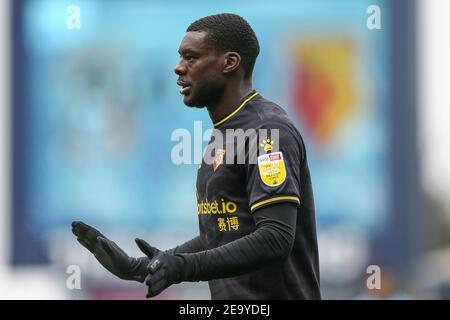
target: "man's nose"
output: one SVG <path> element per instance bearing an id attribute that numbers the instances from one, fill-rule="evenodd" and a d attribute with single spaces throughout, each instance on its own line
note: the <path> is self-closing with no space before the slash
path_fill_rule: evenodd
<path id="1" fill-rule="evenodd" d="M 184 63 L 183 64 L 181 60 L 180 62 L 178 62 L 174 69 L 174 72 L 178 75 L 182 75 L 186 73 L 186 69 Z"/>

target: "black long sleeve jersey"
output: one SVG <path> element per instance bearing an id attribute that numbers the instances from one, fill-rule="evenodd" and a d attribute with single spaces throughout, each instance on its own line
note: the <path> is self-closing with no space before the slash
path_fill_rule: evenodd
<path id="1" fill-rule="evenodd" d="M 195 256 L 199 265 L 196 280 L 208 280 L 212 299 L 320 299 L 319 265 L 313 194 L 305 147 L 302 137 L 282 108 L 253 91 L 241 103 L 233 112 L 214 124 L 214 130 L 197 175 L 197 195 L 200 236 L 189 243 L 191 253 L 202 250 Z M 255 232 L 264 224 L 259 224 L 255 213 L 268 206 L 286 203 L 296 206 L 296 219 L 287 219 L 273 220 L 281 227 L 265 234 Z M 282 230 L 292 230 L 293 237 L 287 252 L 275 257 L 273 261 L 267 260 L 267 255 L 277 250 L 260 251 L 265 249 L 255 244 L 260 241 L 269 249 L 277 249 L 285 237 L 289 243 L 289 233 Z M 235 241 L 243 238 L 250 241 Z"/>

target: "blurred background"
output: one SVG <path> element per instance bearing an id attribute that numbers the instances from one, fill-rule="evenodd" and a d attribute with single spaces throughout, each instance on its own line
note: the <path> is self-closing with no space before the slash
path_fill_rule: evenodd
<path id="1" fill-rule="evenodd" d="M 146 290 L 141 284 L 121 281 L 102 268 L 88 251 L 80 246 L 71 232 L 70 221 L 81 220 L 98 228 L 131 255 L 139 255 L 133 239 L 140 236 L 161 249 L 169 249 L 198 235 L 195 189 L 197 164 L 175 164 L 170 158 L 175 143 L 170 136 L 175 129 L 184 128 L 191 133 L 193 141 L 212 126 L 206 110 L 190 109 L 183 105 L 173 68 L 178 60 L 178 46 L 188 25 L 199 17 L 222 12 L 237 13 L 246 18 L 257 34 L 261 47 L 254 74 L 254 87 L 265 97 L 282 105 L 296 124 L 306 141 L 315 195 L 323 297 L 327 299 L 450 299 L 450 137 L 448 91 L 450 44 L 446 36 L 450 30 L 450 2 L 446 0 L 352 0 L 204 1 L 74 0 L 1 0 L 0 5 L 0 299 L 143 299 Z M 156 299 L 210 299 L 207 283 L 185 283 L 170 287 Z M 381 271 L 381 289 L 369 290 L 374 265 Z M 194 131 L 194 121 L 201 121 L 202 133 Z"/>

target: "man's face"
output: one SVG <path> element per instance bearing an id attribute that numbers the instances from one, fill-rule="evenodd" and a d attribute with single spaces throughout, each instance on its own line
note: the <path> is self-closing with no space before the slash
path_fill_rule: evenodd
<path id="1" fill-rule="evenodd" d="M 179 76 L 177 83 L 180 87 L 180 93 L 184 96 L 183 100 L 185 105 L 193 107 L 202 107 L 216 103 L 220 99 L 225 83 L 225 79 L 222 72 L 224 58 L 223 53 L 218 52 L 212 45 L 205 41 L 206 32 L 187 32 L 182 41 L 179 48 L 180 60 L 173 71 Z"/>

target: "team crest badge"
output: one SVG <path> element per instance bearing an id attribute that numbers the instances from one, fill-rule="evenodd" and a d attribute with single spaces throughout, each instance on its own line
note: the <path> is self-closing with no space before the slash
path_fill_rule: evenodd
<path id="1" fill-rule="evenodd" d="M 214 161 L 213 164 L 213 171 L 215 172 L 223 162 L 224 156 L 226 152 L 224 149 L 218 149 L 215 155 Z"/>
<path id="2" fill-rule="evenodd" d="M 282 152 L 275 152 L 273 153 L 265 154 L 258 157 L 258 165 L 260 176 L 263 182 L 268 186 L 273 187 L 281 185 L 285 181 L 286 177 L 286 170 L 283 157 Z"/>
<path id="3" fill-rule="evenodd" d="M 274 143 L 274 141 L 269 138 L 265 139 L 264 139 L 260 145 L 266 153 L 270 151 L 272 151 L 272 147 Z"/>

